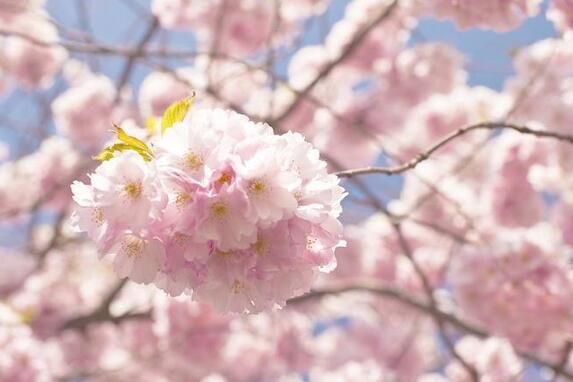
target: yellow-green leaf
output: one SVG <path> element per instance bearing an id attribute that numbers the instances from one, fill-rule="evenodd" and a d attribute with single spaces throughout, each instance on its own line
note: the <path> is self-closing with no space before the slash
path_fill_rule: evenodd
<path id="1" fill-rule="evenodd" d="M 124 151 L 129 149 L 131 148 L 127 145 L 122 143 L 117 143 L 103 149 L 99 154 L 91 158 L 95 159 L 93 160 L 106 161 L 113 158 L 115 152 L 119 152 Z"/>
<path id="2" fill-rule="evenodd" d="M 120 142 L 111 145 L 103 149 L 98 155 L 93 157 L 94 160 L 105 161 L 112 159 L 115 153 L 127 150 L 131 150 L 137 152 L 144 160 L 149 161 L 153 158 L 153 153 L 146 143 L 133 136 L 128 135 L 123 129 L 116 125 L 114 125 L 117 133 L 117 137 Z"/>
<path id="3" fill-rule="evenodd" d="M 135 137 L 128 135 L 120 126 L 114 125 L 117 131 L 117 135 L 119 140 L 129 146 L 142 151 L 147 152 L 151 154 L 151 150 L 150 149 L 145 142 L 142 141 Z"/>
<path id="4" fill-rule="evenodd" d="M 182 121 L 185 117 L 190 109 L 194 101 L 195 97 L 195 91 L 190 97 L 189 97 L 171 104 L 165 111 L 162 118 L 161 128 L 162 134 L 168 129 L 177 123 Z"/>

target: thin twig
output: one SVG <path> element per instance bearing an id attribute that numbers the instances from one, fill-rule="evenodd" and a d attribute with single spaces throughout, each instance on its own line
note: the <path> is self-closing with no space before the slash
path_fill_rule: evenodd
<path id="1" fill-rule="evenodd" d="M 458 138 L 472 131 L 479 130 L 491 130 L 506 129 L 516 131 L 522 134 L 531 135 L 542 138 L 550 138 L 573 144 L 573 135 L 563 134 L 563 133 L 541 130 L 537 130 L 527 127 L 504 122 L 484 122 L 459 129 L 446 136 L 425 151 L 419 154 L 411 160 L 401 165 L 389 167 L 369 167 L 342 171 L 335 173 L 340 177 L 351 177 L 361 175 L 371 174 L 398 175 L 415 168 L 422 162 L 430 158 L 439 149 Z"/>
<path id="2" fill-rule="evenodd" d="M 153 17 L 147 29 L 142 37 L 138 43 L 132 55 L 128 56 L 127 60 L 123 69 L 118 79 L 116 86 L 118 90 L 116 102 L 120 96 L 121 90 L 128 81 L 132 71 L 136 62 L 136 58 L 141 56 L 145 47 L 153 37 L 156 32 L 159 28 L 159 21 L 157 17 Z"/>

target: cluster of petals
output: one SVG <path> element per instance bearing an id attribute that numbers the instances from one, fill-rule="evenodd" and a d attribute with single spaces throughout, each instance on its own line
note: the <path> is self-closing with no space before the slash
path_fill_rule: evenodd
<path id="1" fill-rule="evenodd" d="M 72 189 L 77 205 L 76 223 L 80 230 L 87 231 L 102 253 L 109 254 L 118 275 L 142 283 L 153 283 L 174 296 L 189 290 L 197 301 L 209 303 L 223 311 L 252 312 L 283 304 L 287 299 L 308 290 L 317 270 L 330 271 L 336 266 L 334 250 L 341 245 L 340 202 L 344 194 L 337 177 L 326 172 L 326 164 L 319 159 L 319 153 L 296 132 L 276 136 L 268 125 L 254 122 L 237 113 L 220 109 L 198 109 L 187 114 L 186 118 L 169 129 L 153 143 L 154 157 L 149 162 L 134 151 L 125 151 L 104 162 L 90 175 L 91 183 L 74 182 Z"/>
<path id="2" fill-rule="evenodd" d="M 396 48 L 375 50 L 371 45 L 364 50 L 371 56 L 360 55 L 360 51 L 346 60 L 333 74 L 314 89 L 313 95 L 319 102 L 303 100 L 284 122 L 285 127 L 305 134 L 320 150 L 342 166 L 349 168 L 373 164 L 381 149 L 390 150 L 383 142 L 390 140 L 403 147 L 411 135 L 410 130 L 396 128 L 405 124 L 409 111 L 432 95 L 448 93 L 464 82 L 463 57 L 457 51 L 439 43 L 425 43 L 395 53 Z M 322 46 L 307 46 L 296 53 L 289 65 L 289 81 L 292 88 L 300 90 L 305 88 L 335 56 Z M 277 93 L 277 105 L 288 104 L 291 100 L 282 94 L 295 94 L 287 91 Z M 384 109 L 374 106 L 384 102 Z M 366 87 L 360 86 L 366 82 L 370 85 Z M 342 144 L 346 150 L 339 150 Z"/>
<path id="3" fill-rule="evenodd" d="M 476 320 L 493 331 L 510 339 L 515 346 L 527 349 L 538 349 L 553 338 L 558 338 L 571 330 L 571 320 L 573 313 L 569 302 L 573 295 L 573 284 L 564 255 L 564 248 L 555 229 L 547 224 L 540 224 L 531 228 L 506 232 L 504 242 L 496 242 L 489 253 L 483 249 L 465 250 L 453 259 L 448 277 L 457 300 L 464 313 L 471 319 Z M 539 310 L 543 311 L 543 315 L 539 315 Z"/>
<path id="4" fill-rule="evenodd" d="M 11 0 L 1 0 L 0 5 L 0 20 L 6 32 L 11 33 L 6 37 L 0 38 L 0 52 L 3 58 L 0 73 L 0 82 L 8 84 L 13 82 L 21 87 L 32 90 L 50 87 L 67 57 L 67 51 L 58 45 L 58 33 L 56 27 L 49 22 L 49 17 L 42 7 L 43 1 L 33 1 L 19 2 Z M 3 87 L 6 89 L 8 85 L 0 86 L 0 94 Z"/>
<path id="5" fill-rule="evenodd" d="M 73 148 L 69 140 L 56 136 L 52 136 L 44 141 L 37 151 L 16 161 L 10 161 L 0 165 L 0 183 L 7 186 L 0 188 L 0 212 L 9 216 L 14 216 L 40 203 L 48 207 L 57 208 L 64 206 L 70 200 L 69 184 L 76 175 L 81 162 L 79 153 Z"/>
<path id="6" fill-rule="evenodd" d="M 81 147 L 90 151 L 98 150 L 105 140 L 109 138 L 109 128 L 118 96 L 114 85 L 110 79 L 104 75 L 92 73 L 80 66 L 70 63 L 64 72 L 69 83 L 70 87 L 56 97 L 51 106 L 56 126 L 59 132 Z"/>
<path id="7" fill-rule="evenodd" d="M 549 10 L 547 12 L 547 17 L 552 20 L 555 25 L 559 30 L 564 31 L 570 31 L 573 27 L 573 3 L 567 0 L 552 0 Z"/>
<path id="8" fill-rule="evenodd" d="M 0 356 L 0 380 L 5 381 L 23 381 L 46 382 L 53 381 L 54 375 L 56 371 L 54 366 L 57 360 L 57 350 L 48 344 L 44 343 L 33 337 L 31 331 L 24 325 L 19 325 L 11 323 L 1 323 L 8 327 L 13 325 L 17 325 L 10 328 L 0 330 L 0 345 L 2 349 Z"/>
<path id="9" fill-rule="evenodd" d="M 461 338 L 455 345 L 455 349 L 468 365 L 478 372 L 482 381 L 503 381 L 520 380 L 519 376 L 523 371 L 523 365 L 511 345 L 506 339 L 493 336 L 486 339 L 481 339 L 468 335 Z M 445 376 L 435 373 L 423 375 L 418 381 L 425 382 L 466 382 L 472 378 L 468 371 L 468 368 L 456 360 L 447 365 L 445 369 Z"/>
<path id="10" fill-rule="evenodd" d="M 329 0 L 295 0 L 286 2 L 274 3 L 263 0 L 240 0 L 229 2 L 218 0 L 213 1 L 209 0 L 153 0 L 151 10 L 165 28 L 172 29 L 192 30 L 196 32 L 200 43 L 206 47 L 213 46 L 228 54 L 239 56 L 252 54 L 268 44 L 270 35 L 277 31 L 282 40 L 292 33 L 298 22 L 307 18 L 325 12 Z"/>
<path id="11" fill-rule="evenodd" d="M 411 0 L 412 5 L 416 12 L 446 20 L 453 20 L 458 27 L 465 30 L 474 27 L 486 28 L 501 32 L 510 30 L 518 26 L 526 19 L 535 15 L 539 10 L 541 0 L 488 0 L 474 1 L 452 0 L 434 0 L 430 1 L 422 0 Z"/>

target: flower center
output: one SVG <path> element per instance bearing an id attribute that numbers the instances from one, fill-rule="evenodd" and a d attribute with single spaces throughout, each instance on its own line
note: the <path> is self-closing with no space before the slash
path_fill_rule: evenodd
<path id="1" fill-rule="evenodd" d="M 258 180 L 251 181 L 250 185 L 249 186 L 249 190 L 251 193 L 259 195 L 263 193 L 267 190 L 267 187 L 265 183 L 261 180 L 256 179 Z"/>
<path id="2" fill-rule="evenodd" d="M 308 236 L 306 240 L 306 246 L 307 250 L 311 251 L 315 251 L 317 249 L 318 243 L 318 239 L 314 237 Z"/>
<path id="3" fill-rule="evenodd" d="M 242 289 L 244 289 L 245 286 L 244 283 L 237 279 L 235 279 L 231 287 L 231 291 L 235 294 L 236 294 L 240 293 Z"/>
<path id="4" fill-rule="evenodd" d="M 263 239 L 259 238 L 256 242 L 251 245 L 251 249 L 257 254 L 260 255 L 264 255 L 266 252 L 267 247 L 265 242 Z"/>
<path id="5" fill-rule="evenodd" d="M 293 195 L 297 202 L 300 202 L 301 201 L 303 196 L 302 192 L 298 191 L 295 191 L 293 194 Z"/>
<path id="6" fill-rule="evenodd" d="M 222 201 L 217 201 L 211 205 L 211 210 L 214 216 L 218 218 L 222 218 L 225 217 L 228 211 L 227 205 Z"/>
<path id="7" fill-rule="evenodd" d="M 124 186 L 124 190 L 129 199 L 136 199 L 141 195 L 142 187 L 140 182 L 130 182 Z"/>
<path id="8" fill-rule="evenodd" d="M 189 169 L 194 171 L 199 169 L 203 164 L 203 160 L 201 156 L 193 152 L 189 152 L 185 157 L 184 159 L 185 165 Z"/>
<path id="9" fill-rule="evenodd" d="M 141 239 L 134 237 L 128 237 L 123 240 L 121 246 L 122 252 L 129 257 L 137 256 L 141 254 L 145 246 L 145 241 Z"/>
<path id="10" fill-rule="evenodd" d="M 103 210 L 100 208 L 93 208 L 91 211 L 91 219 L 97 226 L 101 226 L 103 224 L 104 220 Z"/>
<path id="11" fill-rule="evenodd" d="M 226 184 L 230 184 L 233 178 L 233 174 L 229 171 L 223 171 L 220 177 L 218 178 L 217 183 L 221 185 Z"/>
<path id="12" fill-rule="evenodd" d="M 183 192 L 178 192 L 176 198 L 175 202 L 177 206 L 178 207 L 182 207 L 193 200 L 192 196 L 190 194 Z"/>
<path id="13" fill-rule="evenodd" d="M 179 248 L 183 248 L 186 247 L 189 237 L 186 235 L 179 232 L 176 232 L 173 237 L 173 241 Z"/>

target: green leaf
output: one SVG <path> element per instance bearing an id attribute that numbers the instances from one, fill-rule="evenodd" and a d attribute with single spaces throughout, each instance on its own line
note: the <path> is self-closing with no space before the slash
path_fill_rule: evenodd
<path id="1" fill-rule="evenodd" d="M 182 121 L 185 117 L 190 109 L 194 101 L 196 95 L 194 91 L 193 94 L 189 97 L 171 104 L 165 111 L 162 118 L 161 126 L 161 130 L 162 134 L 168 129 L 172 127 L 175 124 Z"/>

